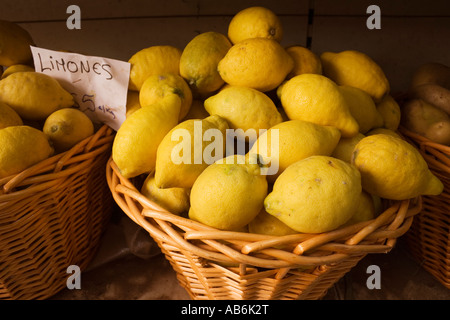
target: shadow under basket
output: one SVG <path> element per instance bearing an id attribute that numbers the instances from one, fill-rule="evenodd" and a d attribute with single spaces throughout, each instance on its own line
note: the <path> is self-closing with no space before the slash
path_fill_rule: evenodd
<path id="1" fill-rule="evenodd" d="M 110 159 L 107 166 L 107 179 L 109 187 L 117 204 L 132 220 L 149 232 L 175 271 L 180 285 L 185 288 L 192 299 L 199 300 L 292 300 L 296 299 L 315 300 L 322 298 L 332 286 L 369 253 L 387 253 L 394 247 L 397 238 L 408 232 L 415 215 L 421 210 L 421 198 L 386 203 L 386 210 L 375 219 L 322 234 L 298 234 L 283 236 L 271 236 L 241 232 L 221 231 L 191 220 L 170 213 L 142 195 L 131 181 L 121 176 L 116 164 Z"/>
<path id="2" fill-rule="evenodd" d="M 400 131 L 408 141 L 417 147 L 429 166 L 429 169 L 444 183 L 444 190 L 439 196 L 423 196 L 423 209 L 416 217 L 406 238 L 407 246 L 414 259 L 426 270 L 447 288 L 450 289 L 450 146 L 439 144 L 401 127 Z"/>
<path id="3" fill-rule="evenodd" d="M 68 271 L 69 265 L 77 265 L 82 272 L 94 257 L 102 234 L 110 217 L 114 203 L 105 178 L 105 167 L 110 156 L 114 132 L 105 124 L 92 136 L 84 140 L 66 152 L 55 155 L 13 176 L 0 179 L 0 299 L 17 300 L 47 299 L 66 287 L 67 281 L 74 271 Z"/>

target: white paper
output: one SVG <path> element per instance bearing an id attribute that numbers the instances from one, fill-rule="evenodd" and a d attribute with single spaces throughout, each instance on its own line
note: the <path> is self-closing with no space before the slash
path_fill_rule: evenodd
<path id="1" fill-rule="evenodd" d="M 101 57 L 89 56 L 68 52 L 55 51 L 31 46 L 35 68 L 35 71 L 49 75 L 58 80 L 62 87 L 74 96 L 75 106 L 89 116 L 92 121 L 106 124 L 117 131 L 126 117 L 126 107 L 129 77 L 130 73 L 130 64 L 127 62 Z"/>

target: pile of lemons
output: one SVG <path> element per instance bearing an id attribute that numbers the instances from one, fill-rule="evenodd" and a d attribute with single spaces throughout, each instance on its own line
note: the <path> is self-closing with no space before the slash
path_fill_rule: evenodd
<path id="1" fill-rule="evenodd" d="M 94 125 L 88 116 L 74 107 L 73 96 L 63 88 L 57 80 L 47 75 L 34 71 L 30 46 L 35 44 L 29 33 L 17 24 L 7 21 L 0 21 L 0 69 L 1 73 L 0 86 L 0 178 L 10 177 L 51 156 L 69 149 L 82 140 L 94 134 Z"/>
<path id="2" fill-rule="evenodd" d="M 373 219 L 382 209 L 381 199 L 403 200 L 426 194 L 435 196 L 443 191 L 443 184 L 430 170 L 418 151 L 396 133 L 401 117 L 399 106 L 390 94 L 389 82 L 380 66 L 366 54 L 355 50 L 324 52 L 319 56 L 303 46 L 295 45 L 285 48 L 280 43 L 284 32 L 278 16 L 265 7 L 250 7 L 237 13 L 230 22 L 227 35 L 212 31 L 196 35 L 182 50 L 172 46 L 151 46 L 135 53 L 129 60 L 131 67 L 127 118 L 117 133 L 113 146 L 112 157 L 124 178 L 145 177 L 141 193 L 173 214 L 181 215 L 218 229 L 277 235 L 296 233 L 320 233 L 358 222 Z M 247 149 L 227 154 L 229 133 L 234 133 L 232 144 L 244 141 Z M 278 169 L 270 174 L 262 173 L 275 162 Z M 250 131 L 257 133 L 252 136 L 245 134 Z"/>

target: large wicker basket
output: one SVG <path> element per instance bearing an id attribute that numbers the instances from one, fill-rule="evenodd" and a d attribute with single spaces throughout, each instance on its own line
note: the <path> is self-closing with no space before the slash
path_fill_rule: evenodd
<path id="1" fill-rule="evenodd" d="M 71 274 L 67 270 L 70 265 L 77 265 L 82 271 L 86 268 L 96 252 L 102 232 L 108 221 L 114 203 L 105 179 L 105 167 L 109 156 L 114 135 L 112 130 L 105 124 L 94 135 L 81 142 L 68 151 L 54 156 L 35 165 L 15 176 L 0 179 L 0 299 L 47 299 L 65 287 L 68 278 Z"/>
<path id="2" fill-rule="evenodd" d="M 278 237 L 239 232 L 230 232 L 218 230 L 168 212 L 143 196 L 133 182 L 121 176 L 116 164 L 110 159 L 107 168 L 107 181 L 116 203 L 132 220 L 148 231 L 176 272 L 180 285 L 185 288 L 192 299 L 241 300 L 320 299 L 326 294 L 328 289 L 369 253 L 387 253 L 393 248 L 397 238 L 406 233 L 410 227 L 414 216 L 421 210 L 421 198 L 390 203 L 385 210 L 376 219 L 322 234 L 298 234 Z"/>
<path id="3" fill-rule="evenodd" d="M 418 148 L 424 158 L 427 162 L 430 169 L 444 184 L 444 191 L 438 196 L 423 196 L 423 210 L 416 217 L 406 238 L 409 249 L 413 256 L 423 267 L 426 270 L 445 286 L 450 289 L 450 147 L 436 143 L 422 136 L 412 132 L 404 128 L 400 128 L 401 133 L 413 144 Z"/>

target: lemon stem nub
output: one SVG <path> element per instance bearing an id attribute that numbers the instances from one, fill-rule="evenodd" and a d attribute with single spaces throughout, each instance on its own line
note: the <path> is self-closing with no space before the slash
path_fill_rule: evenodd
<path id="1" fill-rule="evenodd" d="M 267 166 L 267 164 L 264 160 L 263 156 L 258 154 L 256 156 L 256 162 L 257 160 L 256 165 L 257 163 L 259 167 L 262 168 L 266 166 Z"/>

